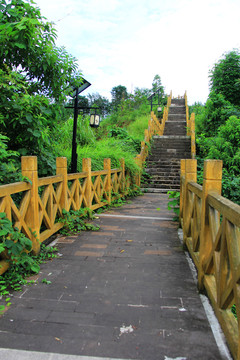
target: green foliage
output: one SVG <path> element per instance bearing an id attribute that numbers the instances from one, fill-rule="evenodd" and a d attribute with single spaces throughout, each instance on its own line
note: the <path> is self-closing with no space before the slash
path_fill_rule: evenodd
<path id="1" fill-rule="evenodd" d="M 177 221 L 179 220 L 180 208 L 179 209 L 180 203 L 180 192 L 174 191 L 168 191 L 167 193 L 170 199 L 168 203 L 168 210 L 173 210 L 176 215 L 173 219 L 173 221 Z"/>
<path id="2" fill-rule="evenodd" d="M 111 105 L 108 99 L 107 98 L 102 96 L 98 93 L 94 93 L 92 94 L 88 94 L 89 106 L 91 107 L 95 107 L 99 108 L 97 111 L 97 113 L 104 117 L 109 114 L 111 109 Z"/>
<path id="3" fill-rule="evenodd" d="M 225 99 L 231 103 L 236 106 L 240 106 L 240 55 L 238 50 L 233 50 L 223 55 L 222 59 L 221 59 L 215 64 L 213 68 L 210 72 L 210 82 L 211 90 L 223 95 Z"/>
<path id="4" fill-rule="evenodd" d="M 231 116 L 226 122 L 226 123 L 219 128 L 217 135 L 214 142 L 213 141 L 209 149 L 208 158 L 219 159 L 223 159 L 223 164 L 226 170 L 231 174 L 236 175 L 240 175 L 240 118 L 234 117 L 236 116 Z"/>
<path id="5" fill-rule="evenodd" d="M 157 93 L 159 91 L 160 98 L 162 98 L 164 95 L 164 87 L 162 85 L 161 78 L 158 74 L 156 75 L 155 76 L 153 80 L 152 87 L 152 91 L 153 93 Z"/>
<path id="6" fill-rule="evenodd" d="M 6 213 L 0 213 L 0 253 L 9 261 L 10 265 L 9 269 L 4 274 L 0 276 L 0 297 L 4 297 L 8 296 L 11 289 L 16 291 L 21 290 L 21 286 L 28 283 L 26 277 L 34 273 L 38 273 L 40 269 L 40 265 L 44 260 L 56 257 L 55 253 L 58 249 L 47 247 L 42 244 L 41 246 L 40 253 L 36 256 L 31 253 L 32 247 L 32 241 L 26 237 L 23 233 L 19 232 L 17 228 L 13 228 L 11 221 L 6 218 Z M 6 305 L 0 305 L 0 313 L 5 310 L 5 306 L 10 306 L 9 298 L 5 298 Z"/>
<path id="7" fill-rule="evenodd" d="M 50 281 L 45 278 L 43 278 L 42 280 L 42 284 L 43 283 L 48 285 L 51 284 L 51 281 Z"/>
<path id="8" fill-rule="evenodd" d="M 129 135 L 135 139 L 138 139 L 139 143 L 140 142 L 144 140 L 144 132 L 148 127 L 148 122 L 150 118 L 150 115 L 143 114 L 145 115 L 140 115 L 132 122 L 128 125 L 127 130 Z"/>
<path id="9" fill-rule="evenodd" d="M 111 138 L 120 139 L 124 141 L 118 143 L 124 148 L 125 152 L 127 148 L 129 152 L 135 152 L 139 153 L 141 150 L 141 143 L 137 140 L 136 140 L 131 136 L 129 135 L 127 130 L 123 128 L 118 128 L 120 127 L 114 126 L 108 133 L 108 137 Z"/>
<path id="10" fill-rule="evenodd" d="M 137 153 L 134 147 L 124 140 L 120 139 L 108 138 L 97 142 L 92 145 L 82 147 L 78 147 L 77 151 L 78 155 L 78 168 L 81 172 L 82 162 L 82 158 L 91 158 L 92 168 L 94 171 L 103 169 L 104 158 L 110 158 L 112 168 L 120 168 L 120 161 L 123 157 L 125 160 L 125 164 L 126 170 L 130 170 L 131 174 L 135 174 L 139 169 L 135 162 L 134 157 Z"/>
<path id="11" fill-rule="evenodd" d="M 112 107 L 114 110 L 118 110 L 117 109 L 123 102 L 125 100 L 128 98 L 127 88 L 125 86 L 119 85 L 117 86 L 112 88 L 111 92 L 112 100 L 111 105 L 112 103 Z"/>
<path id="12" fill-rule="evenodd" d="M 9 138 L 5 136 L 0 133 L 0 184 L 2 183 L 3 184 L 7 182 L 15 182 L 19 180 L 19 175 L 17 172 L 19 166 L 18 161 L 18 153 L 13 151 L 7 151 L 7 144 L 9 140 Z"/>
<path id="13" fill-rule="evenodd" d="M 216 135 L 218 128 L 226 122 L 229 117 L 234 115 L 236 116 L 240 116 L 240 110 L 238 109 L 225 99 L 223 95 L 212 91 L 209 95 L 208 99 L 204 107 L 205 108 L 198 108 L 198 112 L 196 115 L 196 131 L 197 135 L 201 134 L 207 137 L 211 137 Z"/>
<path id="14" fill-rule="evenodd" d="M 57 48 L 55 44 L 56 32 L 51 23 L 47 22 L 41 15 L 39 8 L 34 5 L 33 1 L 25 0 L 1 1 L 0 28 L 0 66 L 5 72 L 6 66 L 11 70 L 18 69 L 18 72 L 23 74 L 28 83 L 32 93 L 41 92 L 57 99 L 62 97 L 74 79 L 79 80 L 79 73 L 77 73 L 77 60 L 68 54 L 64 48 Z"/>
<path id="15" fill-rule="evenodd" d="M 231 308 L 231 310 L 235 318 L 237 319 L 236 305 L 234 304 Z"/>
<path id="16" fill-rule="evenodd" d="M 11 221 L 7 218 L 5 213 L 0 213 L 0 252 L 6 251 L 7 257 L 13 262 L 21 263 L 22 264 L 26 263 L 26 266 L 30 266 L 31 270 L 34 271 L 35 267 L 31 260 L 29 260 L 26 251 L 31 251 L 32 247 L 32 241 L 26 237 L 23 233 L 19 232 L 17 228 L 13 228 Z M 31 269 L 31 266 L 33 266 L 33 269 Z"/>
<path id="17" fill-rule="evenodd" d="M 19 169 L 20 161 L 16 158 L 20 155 L 37 155 L 38 159 L 40 176 L 52 174 L 55 167 L 55 158 L 58 154 L 53 152 L 52 131 L 61 126 L 59 118 L 64 117 L 63 106 L 64 101 L 71 90 L 71 86 L 80 81 L 81 77 L 77 69 L 77 60 L 67 53 L 64 48 L 57 48 L 55 44 L 56 33 L 52 25 L 43 17 L 33 1 L 27 0 L 2 0 L 0 6 L 0 82 L 1 86 L 0 119 L 1 134 L 9 138 L 7 151 L 12 155 L 14 150 L 16 160 L 10 162 L 10 166 L 5 158 L 1 166 L 6 174 L 0 181 L 9 182 L 13 180 L 8 173 L 15 172 Z"/>
<path id="18" fill-rule="evenodd" d="M 57 257 L 57 248 L 46 246 L 42 243 L 41 245 L 39 254 L 34 256 L 30 253 L 27 255 L 29 258 L 27 262 L 21 261 L 17 261 L 13 262 L 8 270 L 4 274 L 0 276 L 0 296 L 4 301 L 4 305 L 0 305 L 0 315 L 4 311 L 6 307 L 10 306 L 11 304 L 9 296 L 11 290 L 16 291 L 21 291 L 23 285 L 31 285 L 34 281 L 28 279 L 28 277 L 39 272 L 40 268 L 40 264 L 47 260 L 49 260 Z"/>
<path id="19" fill-rule="evenodd" d="M 62 216 L 63 217 L 58 220 L 63 223 L 63 227 L 60 231 L 60 233 L 67 235 L 72 234 L 79 233 L 79 232 L 88 230 L 91 231 L 95 231 L 99 230 L 99 226 L 94 226 L 93 224 L 85 222 L 84 220 L 89 217 L 92 218 L 92 212 L 90 209 L 84 208 L 76 211 L 72 210 L 69 211 L 69 212 L 63 209 Z"/>

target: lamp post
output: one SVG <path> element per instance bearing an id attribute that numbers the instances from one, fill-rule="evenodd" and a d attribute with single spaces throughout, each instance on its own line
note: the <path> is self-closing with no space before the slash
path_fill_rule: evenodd
<path id="1" fill-rule="evenodd" d="M 148 97 L 148 101 L 150 101 L 151 105 L 151 112 L 152 110 L 153 105 L 160 105 L 160 88 L 158 88 L 153 94 Z M 153 104 L 153 99 L 156 95 L 158 96 L 158 100 L 157 104 Z"/>
<path id="2" fill-rule="evenodd" d="M 77 129 L 77 124 L 78 114 L 79 110 L 89 110 L 93 109 L 95 110 L 94 114 L 90 114 L 90 126 L 93 127 L 98 127 L 100 122 L 100 116 L 96 114 L 97 108 L 88 107 L 82 108 L 78 106 L 78 95 L 91 85 L 88 81 L 83 78 L 82 77 L 82 82 L 79 86 L 75 88 L 71 96 L 74 100 L 74 106 L 66 106 L 66 108 L 73 108 L 74 110 L 73 132 L 72 142 L 72 146 L 71 167 L 71 173 L 76 173 L 77 171 L 77 145 L 76 141 Z"/>
<path id="3" fill-rule="evenodd" d="M 72 147 L 71 167 L 71 172 L 73 173 L 77 172 L 77 146 L 76 141 L 77 129 L 78 109 L 78 95 L 91 85 L 88 81 L 83 78 L 82 79 L 82 83 L 77 87 L 74 90 L 72 97 L 75 97 L 74 102 L 74 117 L 73 128 Z"/>
<path id="4" fill-rule="evenodd" d="M 90 117 L 90 125 L 91 127 L 95 127 L 95 128 L 99 126 L 100 122 L 100 117 L 96 112 L 98 108 L 92 108 L 95 110 L 94 114 L 91 114 Z"/>

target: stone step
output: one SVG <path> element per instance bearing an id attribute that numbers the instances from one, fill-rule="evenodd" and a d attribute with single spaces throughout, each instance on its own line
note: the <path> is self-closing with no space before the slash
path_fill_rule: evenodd
<path id="1" fill-rule="evenodd" d="M 175 154 L 189 154 L 187 153 L 191 152 L 191 147 L 186 147 L 185 149 L 181 148 L 177 148 L 175 149 L 169 148 L 167 149 L 163 147 L 159 147 L 159 148 L 152 149 L 150 154 L 149 157 L 154 156 L 158 156 L 171 155 L 172 153 L 172 157 L 174 156 L 175 158 Z"/>
<path id="2" fill-rule="evenodd" d="M 169 113 L 168 116 L 168 121 L 167 119 L 166 124 L 170 121 L 173 121 L 186 122 L 186 116 L 183 114 L 173 114 Z"/>
<path id="3" fill-rule="evenodd" d="M 153 142 L 150 153 L 146 161 L 145 175 L 142 179 L 144 188 L 151 192 L 157 192 L 178 191 L 180 190 L 180 160 L 186 158 L 191 158 L 191 138 L 186 135 L 186 114 L 185 99 L 173 99 L 172 103 L 169 109 L 168 120 L 165 124 L 164 136 L 153 136 Z"/>
<path id="4" fill-rule="evenodd" d="M 172 125 L 170 127 L 170 123 L 169 125 L 165 127 L 164 132 L 165 135 L 171 135 L 175 134 L 180 135 L 185 135 L 187 132 L 187 130 L 185 125 L 181 126 L 177 125 L 178 124 Z"/>
<path id="5" fill-rule="evenodd" d="M 174 189 L 170 189 L 154 188 L 141 188 L 141 192 L 142 191 L 146 193 L 161 193 L 165 194 L 169 192 L 167 191 L 180 191 L 180 188 Z"/>
<path id="6" fill-rule="evenodd" d="M 186 129 L 176 128 L 174 129 L 176 130 L 172 129 L 165 129 L 164 132 L 166 135 L 173 135 L 171 134 L 175 133 L 179 135 L 184 135 L 186 133 Z"/>
<path id="7" fill-rule="evenodd" d="M 191 143 L 191 142 L 190 138 L 182 139 L 176 138 L 172 138 L 174 137 L 168 138 L 166 135 L 166 138 L 159 139 L 159 138 L 153 141 L 152 148 L 154 148 L 154 147 L 162 144 L 166 145 L 169 144 L 178 145 L 182 145 L 184 146 L 186 144 Z"/>
<path id="8" fill-rule="evenodd" d="M 161 159 L 155 160 L 147 159 L 147 164 L 153 166 L 155 165 L 159 167 L 159 166 L 166 167 L 180 167 L 180 160 L 182 159 L 176 159 L 175 157 L 174 161 L 171 159 Z"/>
<path id="9" fill-rule="evenodd" d="M 177 140 L 183 139 L 181 140 L 187 139 L 191 140 L 191 137 L 186 135 L 161 135 L 163 136 L 158 135 L 154 135 L 153 138 L 154 142 L 157 141 L 159 140 L 157 139 L 177 139 L 175 140 L 179 139 Z"/>
<path id="10" fill-rule="evenodd" d="M 173 104 L 173 106 L 172 104 L 169 108 L 169 114 L 185 114 L 186 116 L 186 107 L 184 106 L 178 106 Z"/>
<path id="11" fill-rule="evenodd" d="M 164 177 L 157 176 L 153 177 L 150 177 L 152 178 L 148 181 L 151 183 L 163 183 L 167 184 L 165 183 L 172 184 L 179 184 L 179 180 L 178 177 L 172 176 Z"/>
<path id="12" fill-rule="evenodd" d="M 154 172 L 148 172 L 142 177 L 146 179 L 146 181 L 147 181 L 153 178 L 154 179 L 158 176 L 162 178 L 164 177 L 166 178 L 170 176 L 172 177 L 176 176 L 178 178 L 180 175 L 180 170 L 172 171 L 165 171 L 165 169 L 157 169 L 160 171 Z"/>
<path id="13" fill-rule="evenodd" d="M 149 157 L 150 160 L 157 159 L 160 157 L 163 158 L 172 158 L 174 155 L 174 158 L 183 158 L 186 156 L 191 156 L 190 151 L 178 151 L 175 149 L 169 149 L 167 150 L 160 150 L 152 152 Z"/>
<path id="14" fill-rule="evenodd" d="M 160 185 L 156 184 L 144 184 L 144 188 L 154 188 L 165 189 L 167 191 L 171 190 L 174 191 L 172 190 L 179 191 L 180 189 L 180 185 L 174 184 L 158 184 Z"/>
<path id="15" fill-rule="evenodd" d="M 148 161 L 147 159 L 147 164 L 151 166 L 151 167 L 156 165 L 156 166 L 160 167 L 164 167 L 169 168 L 169 167 L 178 168 L 180 167 L 180 160 L 182 159 L 175 159 L 175 162 L 172 161 L 172 159 L 159 159 L 153 160 L 149 159 Z"/>
<path id="16" fill-rule="evenodd" d="M 172 99 L 171 101 L 171 105 L 184 106 L 185 106 L 185 99 L 183 98 L 181 99 Z"/>
<path id="17" fill-rule="evenodd" d="M 191 149 L 191 143 L 190 145 L 188 141 L 186 144 L 182 144 L 176 145 L 173 143 L 166 144 L 164 143 L 160 143 L 151 148 L 151 153 L 153 153 L 155 151 L 166 150 L 164 151 L 171 150 L 177 150 L 185 152 Z"/>

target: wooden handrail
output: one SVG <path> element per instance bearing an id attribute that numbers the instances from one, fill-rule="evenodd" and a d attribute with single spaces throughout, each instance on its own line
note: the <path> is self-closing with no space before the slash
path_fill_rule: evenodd
<path id="1" fill-rule="evenodd" d="M 135 160 L 137 164 L 140 168 L 140 172 L 138 178 L 137 184 L 140 186 L 141 171 L 144 165 L 146 159 L 148 155 L 148 144 L 154 135 L 157 135 L 162 136 L 164 132 L 165 122 L 167 121 L 168 117 L 168 111 L 171 104 L 172 94 L 172 90 L 169 95 L 167 101 L 167 105 L 168 106 L 164 107 L 163 117 L 160 123 L 157 117 L 153 111 L 151 111 L 151 115 L 148 124 L 148 128 L 145 130 L 144 135 L 144 141 L 141 142 L 141 152 L 135 158 Z"/>
<path id="2" fill-rule="evenodd" d="M 33 252 L 38 253 L 41 242 L 48 238 L 62 227 L 62 223 L 58 222 L 58 217 L 62 215 L 62 210 L 79 210 L 80 208 L 87 207 L 93 210 L 106 205 L 106 201 L 109 205 L 114 198 L 111 194 L 113 192 L 121 197 L 127 194 L 130 187 L 135 187 L 136 178 L 130 177 L 126 178 L 124 159 L 121 159 L 121 167 L 117 168 L 111 169 L 111 159 L 104 159 L 104 169 L 97 171 L 91 171 L 91 159 L 83 159 L 83 171 L 79 173 L 67 174 L 67 158 L 56 158 L 56 175 L 43 178 L 38 178 L 37 164 L 37 157 L 31 156 L 28 157 L 22 157 L 22 172 L 24 176 L 28 177 L 29 182 L 22 182 L 0 186 L 0 212 L 5 212 L 7 217 L 12 221 L 13 225 L 24 231 L 25 235 L 31 239 L 33 244 Z M 1 266 L 0 275 L 9 267 L 0 257 Z M 15 194 L 19 194 L 17 200 L 11 196 Z"/>
<path id="3" fill-rule="evenodd" d="M 180 221 L 182 226 L 184 242 L 198 270 L 198 284 L 199 290 L 207 293 L 217 317 L 226 337 L 230 349 L 234 359 L 240 359 L 240 298 L 239 294 L 240 272 L 240 206 L 221 196 L 222 164 L 221 160 L 206 160 L 204 163 L 204 172 L 203 187 L 198 184 L 190 179 L 196 177 L 196 160 L 181 160 Z M 236 304 L 237 319 L 233 314 L 231 310 L 233 304 Z"/>

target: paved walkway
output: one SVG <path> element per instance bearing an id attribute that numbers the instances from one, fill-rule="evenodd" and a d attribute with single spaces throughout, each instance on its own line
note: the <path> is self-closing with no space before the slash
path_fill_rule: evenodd
<path id="1" fill-rule="evenodd" d="M 147 194 L 137 198 L 120 208 L 116 208 L 99 216 L 94 222 L 101 226 L 100 232 L 84 232 L 78 235 L 60 239 L 57 245 L 62 256 L 42 265 L 38 284 L 24 288 L 23 292 L 14 294 L 11 306 L 0 320 L 0 359 L 69 360 L 126 359 L 165 360 L 172 359 L 203 360 L 228 358 L 220 354 L 203 307 L 184 252 L 178 237 L 176 223 L 172 222 L 172 213 L 167 210 L 167 196 L 159 194 Z M 48 285 L 40 282 L 44 278 L 52 282 Z"/>

